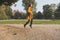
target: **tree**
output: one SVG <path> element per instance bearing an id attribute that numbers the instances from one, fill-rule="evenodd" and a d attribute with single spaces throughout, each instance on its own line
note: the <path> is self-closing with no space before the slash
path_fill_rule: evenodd
<path id="1" fill-rule="evenodd" d="M 14 15 L 14 19 L 21 19 L 21 15 L 19 11 L 16 11 Z"/>
<path id="2" fill-rule="evenodd" d="M 52 17 L 52 10 L 50 9 L 50 5 L 46 4 L 48 5 L 44 5 L 43 7 L 43 11 L 44 17 L 46 19 L 51 19 Z"/>
<path id="3" fill-rule="evenodd" d="M 5 11 L 7 16 L 8 16 L 8 19 L 11 19 L 13 17 L 12 8 L 11 10 L 10 6 L 5 6 L 7 7 Z"/>
<path id="4" fill-rule="evenodd" d="M 26 13 L 22 12 L 19 12 L 18 10 L 16 11 L 15 12 L 15 13 L 13 17 L 15 19 L 25 19 L 26 17 Z"/>
<path id="5" fill-rule="evenodd" d="M 23 4 L 21 4 L 25 7 L 24 8 L 26 11 L 27 13 L 28 4 L 31 3 L 32 3 L 33 7 L 33 12 L 36 12 L 36 6 L 37 2 L 36 4 L 35 0 L 22 0 Z"/>
<path id="6" fill-rule="evenodd" d="M 10 7 L 7 6 L 10 6 L 14 3 L 18 1 L 19 0 L 0 0 L 0 19 L 8 19 L 9 18 L 11 14 L 11 10 Z M 8 15 L 8 13 L 9 13 L 9 14 Z"/>
<path id="7" fill-rule="evenodd" d="M 55 12 L 55 17 L 56 19 L 60 19 L 60 3 L 59 3 L 57 8 Z"/>
<path id="8" fill-rule="evenodd" d="M 50 9 L 52 13 L 52 19 L 55 19 L 55 15 L 54 15 L 57 8 L 56 4 L 51 4 L 50 7 Z"/>
<path id="9" fill-rule="evenodd" d="M 0 5 L 4 4 L 7 5 L 12 5 L 14 3 L 18 1 L 19 0 L 0 0 Z"/>
<path id="10" fill-rule="evenodd" d="M 37 14 L 37 18 L 39 19 L 43 19 L 43 14 L 39 11 Z"/>
<path id="11" fill-rule="evenodd" d="M 20 15 L 21 19 L 25 19 L 26 17 L 26 13 L 22 12 L 20 12 L 21 16 Z"/>
<path id="12" fill-rule="evenodd" d="M 8 18 L 5 12 L 6 8 L 5 7 L 7 6 L 3 5 L 1 6 L 0 7 L 0 20 L 3 19 L 8 19 Z"/>
<path id="13" fill-rule="evenodd" d="M 35 19 L 43 19 L 43 15 L 39 10 L 35 15 Z"/>

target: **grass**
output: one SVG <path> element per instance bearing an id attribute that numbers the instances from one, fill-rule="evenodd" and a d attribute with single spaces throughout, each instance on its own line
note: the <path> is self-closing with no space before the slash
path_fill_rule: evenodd
<path id="1" fill-rule="evenodd" d="M 60 20 L 33 20 L 33 24 L 60 24 Z M 23 19 L 21 20 L 0 20 L 0 24 L 23 24 L 28 20 Z"/>

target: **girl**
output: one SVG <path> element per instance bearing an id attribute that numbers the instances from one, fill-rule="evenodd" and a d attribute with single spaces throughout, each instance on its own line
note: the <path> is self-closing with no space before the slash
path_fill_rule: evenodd
<path id="1" fill-rule="evenodd" d="M 30 25 L 29 25 L 32 29 L 32 25 L 33 17 L 32 8 L 32 4 L 29 4 L 28 6 L 27 13 L 27 17 L 28 21 L 24 24 L 24 29 L 29 22 L 30 22 Z"/>

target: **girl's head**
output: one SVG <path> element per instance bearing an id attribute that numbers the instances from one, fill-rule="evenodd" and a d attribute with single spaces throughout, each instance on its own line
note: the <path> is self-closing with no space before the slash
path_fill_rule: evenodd
<path id="1" fill-rule="evenodd" d="M 29 5 L 28 3 L 28 7 L 32 7 L 32 6 L 31 2 Z"/>

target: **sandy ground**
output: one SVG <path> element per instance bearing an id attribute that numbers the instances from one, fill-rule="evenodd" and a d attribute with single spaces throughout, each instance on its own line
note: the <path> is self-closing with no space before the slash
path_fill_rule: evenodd
<path id="1" fill-rule="evenodd" d="M 31 29 L 28 25 L 24 30 L 23 24 L 0 24 L 0 40 L 60 40 L 60 25 L 58 24 L 39 24 L 41 25 L 37 24 L 33 24 L 33 28 Z"/>

